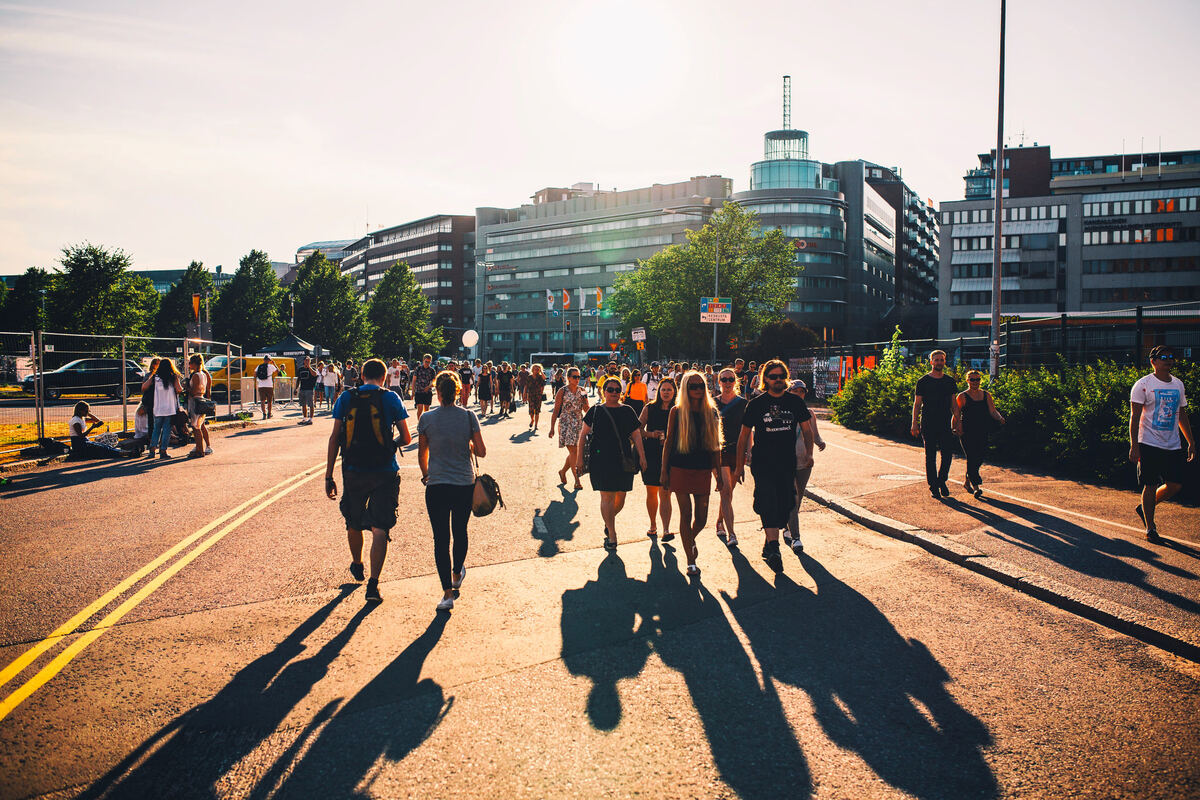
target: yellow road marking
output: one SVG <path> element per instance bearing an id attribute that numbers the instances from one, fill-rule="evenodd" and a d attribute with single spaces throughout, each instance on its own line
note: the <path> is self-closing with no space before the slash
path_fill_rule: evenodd
<path id="1" fill-rule="evenodd" d="M 988 493 L 1026 504 L 1037 506 L 1083 519 L 1126 530 L 1139 534 L 1145 533 L 1142 529 L 1074 511 L 1012 495 L 989 488 Z M 923 470 L 919 469 L 830 442 L 829 446 L 870 458 L 922 475 L 924 474 Z"/>
<path id="2" fill-rule="evenodd" d="M 278 489 L 294 481 L 299 481 L 271 500 L 262 504 L 208 541 L 150 583 L 151 591 L 230 531 L 265 506 L 317 475 L 305 475 L 326 465 L 322 462 L 285 479 L 235 507 L 182 540 L 158 557 L 122 581 L 24 653 L 0 672 L 0 685 L 7 683 L 41 655 L 139 581 L 165 563 L 195 541 Z M 99 630 L 108 627 L 133 607 L 128 601 L 98 624 Z M 76 653 L 97 637 L 91 635 L 95 631 L 89 631 L 61 654 Z M 0 720 L 8 713 L 7 703 L 20 689 L 0 704 Z M 144 599 L 145 588 L 133 596 Z M 61 670 L 68 658 L 55 671 Z M 122 612 L 114 618 L 117 611 Z"/>

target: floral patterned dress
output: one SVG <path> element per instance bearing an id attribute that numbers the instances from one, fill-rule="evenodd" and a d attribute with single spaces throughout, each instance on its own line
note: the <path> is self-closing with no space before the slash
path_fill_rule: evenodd
<path id="1" fill-rule="evenodd" d="M 586 392 L 582 389 L 576 389 L 574 393 L 568 388 L 563 388 L 563 402 L 559 415 L 559 448 L 577 445 L 582 425 L 584 404 L 586 400 Z"/>

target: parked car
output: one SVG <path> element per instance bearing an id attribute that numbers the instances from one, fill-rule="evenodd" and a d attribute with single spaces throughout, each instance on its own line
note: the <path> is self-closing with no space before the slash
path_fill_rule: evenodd
<path id="1" fill-rule="evenodd" d="M 71 361 L 55 370 L 43 374 L 45 399 L 54 400 L 65 394 L 80 395 L 101 395 L 120 399 L 122 392 L 122 365 L 124 365 L 126 388 L 130 394 L 138 393 L 146 374 L 134 361 L 106 358 L 88 358 Z M 30 394 L 35 393 L 35 377 L 31 375 L 22 380 L 22 390 Z"/>

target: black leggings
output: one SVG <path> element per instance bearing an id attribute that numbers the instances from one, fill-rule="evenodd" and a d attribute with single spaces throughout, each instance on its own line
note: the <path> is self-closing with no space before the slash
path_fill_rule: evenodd
<path id="1" fill-rule="evenodd" d="M 435 561 L 443 591 L 451 590 L 451 571 L 461 574 L 468 548 L 467 526 L 471 513 L 474 490 L 474 483 L 466 485 L 437 484 L 427 485 L 425 497 L 428 514 L 433 532 Z M 453 530 L 453 562 L 451 558 L 451 534 Z"/>
<path id="2" fill-rule="evenodd" d="M 925 464 L 928 485 L 932 488 L 947 482 L 952 463 L 955 446 L 955 436 L 947 427 L 944 431 L 939 426 L 924 432 Z M 937 456 L 940 450 L 941 457 L 940 470 L 937 465 Z"/>
<path id="3" fill-rule="evenodd" d="M 983 482 L 979 472 L 988 448 L 988 438 L 986 433 L 982 434 L 964 435 L 961 440 L 966 458 L 967 479 L 977 487 Z"/>

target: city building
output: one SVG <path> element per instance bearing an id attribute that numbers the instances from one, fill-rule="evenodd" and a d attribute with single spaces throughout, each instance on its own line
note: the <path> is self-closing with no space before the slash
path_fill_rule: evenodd
<path id="1" fill-rule="evenodd" d="M 889 335 L 893 326 L 904 320 L 904 310 L 926 308 L 936 297 L 937 234 L 934 211 L 900 179 L 899 169 L 888 169 L 864 160 L 823 163 L 808 156 L 808 133 L 790 126 L 790 78 L 785 75 L 783 128 L 764 134 L 764 159 L 752 165 L 750 190 L 733 194 L 733 200 L 758 213 L 763 228 L 778 227 L 793 240 L 802 274 L 796 279 L 796 297 L 787 307 L 787 315 L 831 342 L 864 341 Z"/>
<path id="2" fill-rule="evenodd" d="M 348 248 L 358 240 L 352 239 L 330 240 L 312 242 L 297 249 L 295 256 L 295 261 L 298 265 L 311 255 L 318 252 L 323 253 L 328 261 L 339 264 L 348 253 Z"/>
<path id="3" fill-rule="evenodd" d="M 475 217 L 467 215 L 442 215 L 428 217 L 375 231 L 345 246 L 339 269 L 353 278 L 361 300 L 369 299 L 387 269 L 401 260 L 408 264 L 429 301 L 432 325 L 442 325 L 452 343 L 460 338 L 462 331 L 475 327 Z"/>
<path id="4" fill-rule="evenodd" d="M 187 272 L 186 267 L 177 269 L 138 269 L 130 270 L 135 274 L 149 278 L 152 282 L 156 291 L 161 295 L 165 295 L 171 288 Z M 232 279 L 233 273 L 223 273 L 222 266 L 218 265 L 215 272 L 211 273 L 215 288 L 219 289 Z"/>
<path id="5" fill-rule="evenodd" d="M 480 356 L 486 359 L 526 361 L 535 352 L 579 352 L 607 350 L 618 344 L 617 319 L 604 316 L 596 301 L 603 303 L 618 273 L 635 269 L 638 259 L 646 259 L 668 245 L 685 243 L 687 228 L 696 228 L 703 219 L 675 212 L 692 208 L 718 208 L 731 194 L 731 180 L 717 176 L 699 176 L 690 180 L 623 191 L 598 189 L 590 183 L 578 183 L 569 188 L 548 187 L 533 194 L 530 203 L 509 209 L 485 207 L 476 209 L 476 317 L 481 338 Z"/>
<path id="6" fill-rule="evenodd" d="M 1001 315 L 1016 319 L 1131 308 L 1139 305 L 1200 300 L 1200 209 L 1200 150 L 1052 159 L 1049 146 L 1006 148 L 1003 191 Z M 995 151 L 979 155 L 979 166 L 966 173 L 964 200 L 941 203 L 938 336 L 987 335 L 990 323 L 994 229 Z"/>

